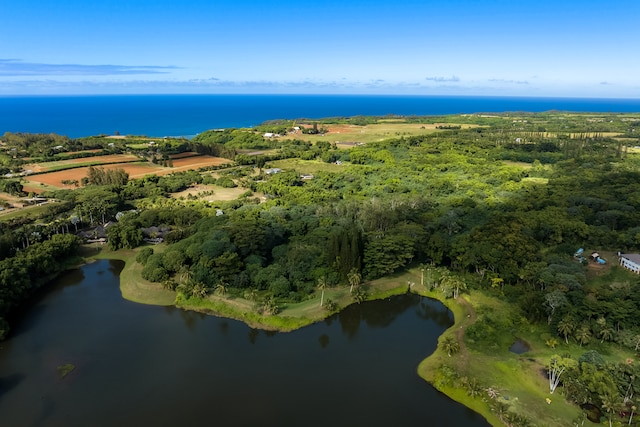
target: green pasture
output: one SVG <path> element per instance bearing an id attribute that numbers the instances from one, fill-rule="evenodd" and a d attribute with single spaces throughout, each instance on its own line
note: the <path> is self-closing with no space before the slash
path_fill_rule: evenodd
<path id="1" fill-rule="evenodd" d="M 324 127 L 328 129 L 328 133 L 320 135 L 298 134 L 293 134 L 282 137 L 284 139 L 300 139 L 309 141 L 313 143 L 321 141 L 326 141 L 332 143 L 343 143 L 348 142 L 364 143 L 380 141 L 396 138 L 405 137 L 441 132 L 434 124 L 412 123 L 400 122 L 396 120 L 390 120 L 364 126 L 350 125 L 322 125 L 319 127 Z M 463 128 L 475 127 L 478 125 L 468 124 L 461 124 Z"/>
<path id="2" fill-rule="evenodd" d="M 320 172 L 334 172 L 343 171 L 346 165 L 337 165 L 332 163 L 328 163 L 318 160 L 304 160 L 297 158 L 292 158 L 290 159 L 278 160 L 269 162 L 268 166 L 272 168 L 279 168 L 285 171 L 290 170 L 295 170 L 301 174 L 314 174 Z"/>
<path id="3" fill-rule="evenodd" d="M 22 208 L 17 208 L 5 209 L 4 211 L 0 211 L 0 221 L 8 221 L 12 219 L 23 217 L 30 217 L 35 219 L 43 212 L 47 210 L 49 204 L 42 204 L 38 205 L 26 206 Z"/>
<path id="4" fill-rule="evenodd" d="M 87 157 L 85 161 L 79 162 L 75 162 L 68 160 L 53 161 L 49 162 L 39 163 L 38 166 L 42 168 L 43 172 L 52 172 L 76 168 L 91 166 L 112 164 L 129 163 L 138 162 L 139 159 L 124 160 L 120 160 L 116 162 L 105 162 L 99 155 L 94 157 Z"/>

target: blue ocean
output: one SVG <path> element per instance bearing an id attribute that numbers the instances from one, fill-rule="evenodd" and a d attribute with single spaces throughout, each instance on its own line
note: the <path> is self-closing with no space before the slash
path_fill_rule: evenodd
<path id="1" fill-rule="evenodd" d="M 0 135 L 7 132 L 56 133 L 74 138 L 101 134 L 144 135 L 157 137 L 168 136 L 192 136 L 209 129 L 254 126 L 271 119 L 286 119 L 336 117 L 347 117 L 361 115 L 434 115 L 520 111 L 537 112 L 553 110 L 581 112 L 640 112 L 640 99 L 535 98 L 512 97 L 403 96 L 357 95 L 115 95 L 111 96 L 44 96 L 0 97 Z"/>

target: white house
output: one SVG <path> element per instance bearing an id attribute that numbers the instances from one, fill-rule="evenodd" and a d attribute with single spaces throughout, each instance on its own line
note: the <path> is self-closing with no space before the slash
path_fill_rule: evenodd
<path id="1" fill-rule="evenodd" d="M 640 274 L 640 254 L 619 254 L 620 265 L 625 268 L 633 272 Z"/>

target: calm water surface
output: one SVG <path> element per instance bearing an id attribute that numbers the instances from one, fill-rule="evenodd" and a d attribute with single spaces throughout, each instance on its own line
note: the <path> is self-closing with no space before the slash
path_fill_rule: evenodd
<path id="1" fill-rule="evenodd" d="M 484 419 L 440 394 L 415 374 L 418 363 L 435 349 L 438 336 L 452 323 L 451 313 L 438 302 L 412 295 L 353 306 L 324 322 L 290 333 L 270 333 L 254 330 L 239 322 L 176 309 L 141 305 L 121 299 L 118 278 L 122 262 L 102 260 L 65 274 L 15 322 L 12 337 L 0 346 L 0 426 L 148 426 L 212 424 L 223 426 L 466 426 L 489 426 Z M 77 367 L 66 378 L 59 378 L 57 367 L 70 362 Z"/>
<path id="2" fill-rule="evenodd" d="M 46 96 L 0 97 L 0 136 L 6 132 L 56 133 L 73 138 L 119 132 L 123 135 L 176 136 L 191 136 L 209 129 L 255 126 L 267 120 L 368 115 L 434 115 L 489 112 L 524 111 L 535 112 L 554 110 L 586 112 L 640 112 L 640 99 L 541 98 L 513 97 L 367 95 L 112 95 L 93 96 Z"/>

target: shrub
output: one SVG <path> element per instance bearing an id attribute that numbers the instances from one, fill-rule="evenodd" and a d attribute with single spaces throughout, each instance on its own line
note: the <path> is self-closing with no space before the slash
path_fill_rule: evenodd
<path id="1" fill-rule="evenodd" d="M 146 248 L 141 249 L 139 253 L 137 254 L 136 259 L 137 262 L 143 265 L 145 265 L 148 259 L 154 252 L 153 248 L 149 247 L 144 247 Z"/>

